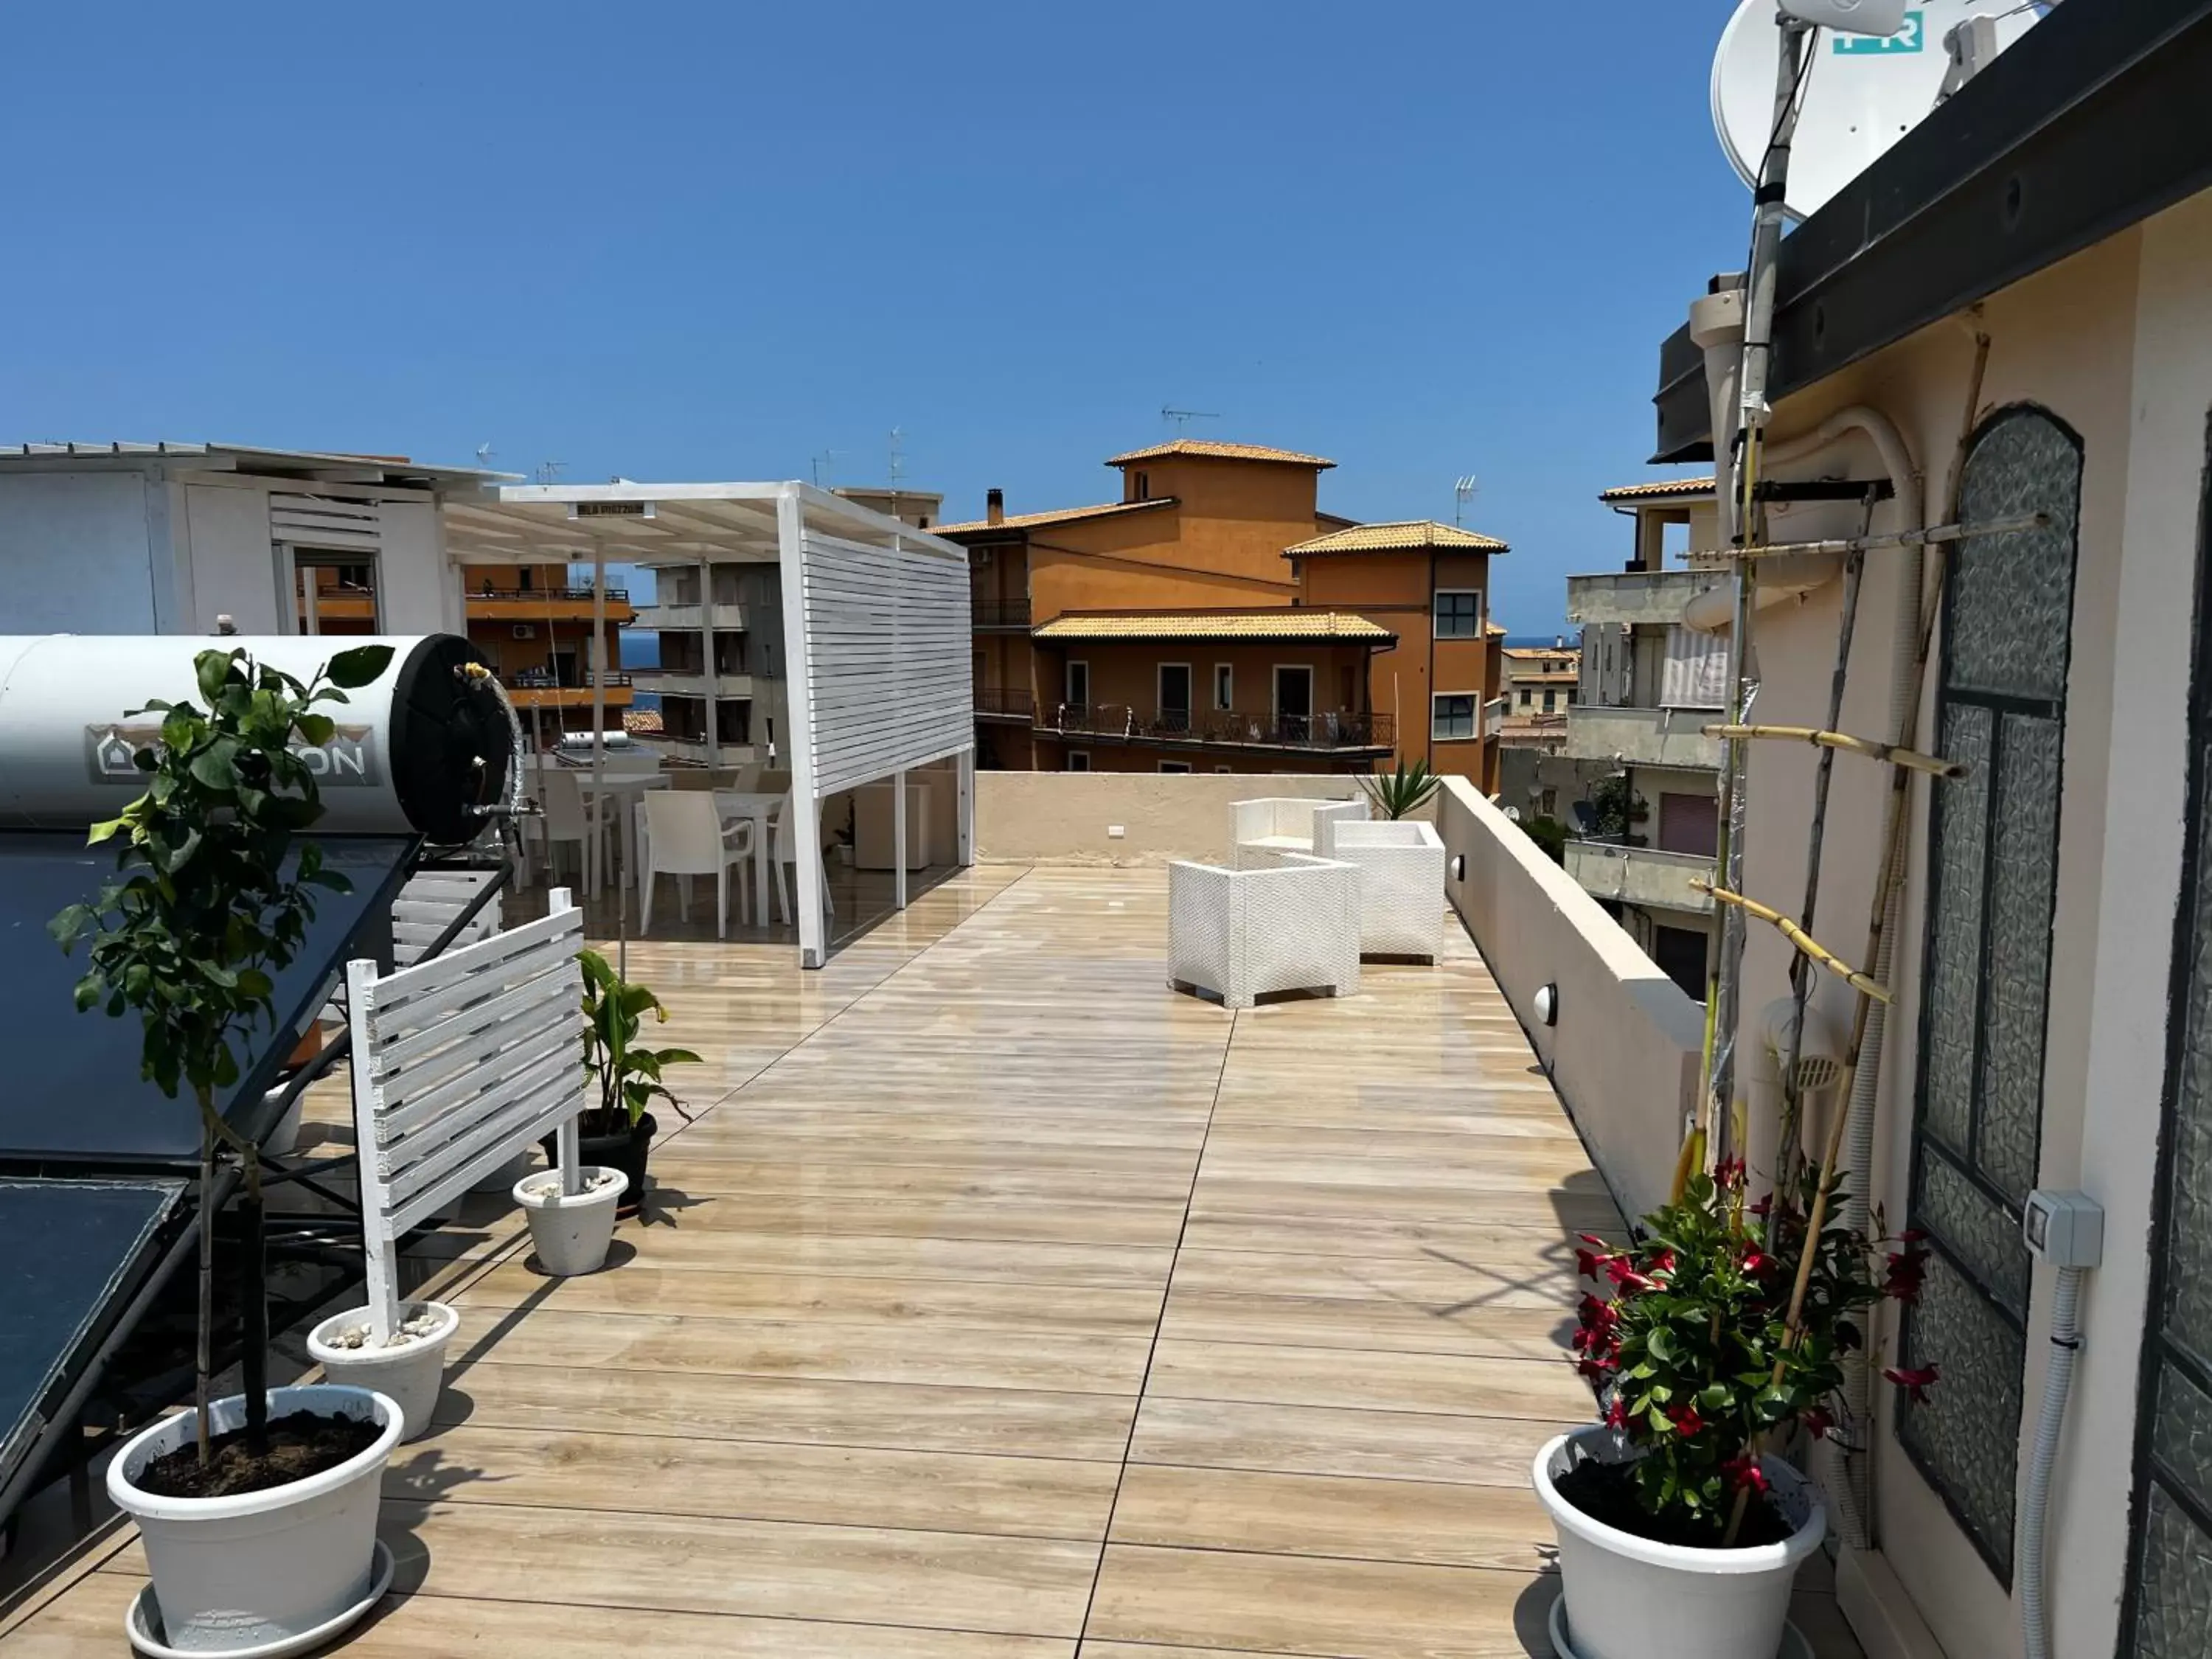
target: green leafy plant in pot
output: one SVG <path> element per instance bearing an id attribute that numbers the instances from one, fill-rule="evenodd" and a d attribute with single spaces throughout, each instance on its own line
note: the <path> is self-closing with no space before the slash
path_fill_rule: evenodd
<path id="1" fill-rule="evenodd" d="M 1866 1344 L 1865 1311 L 1887 1297 L 1908 1300 L 1917 1290 L 1927 1255 L 1916 1234 L 1898 1238 L 1883 1267 L 1875 1244 L 1843 1224 L 1835 1188 L 1821 1200 L 1820 1172 L 1808 1169 L 1788 1199 L 1746 1204 L 1744 1166 L 1729 1159 L 1713 1172 L 1686 1175 L 1674 1200 L 1646 1218 L 1637 1243 L 1616 1248 L 1585 1234 L 1577 1266 L 1611 1291 L 1583 1298 L 1575 1341 L 1578 1369 L 1604 1391 L 1604 1424 L 1553 1441 L 1536 1460 L 1535 1484 L 1559 1529 L 1567 1612 L 1577 1652 L 1595 1659 L 1670 1659 L 1674 1654 L 1770 1659 L 1781 1640 L 1794 1571 L 1820 1540 L 1825 1523 L 1814 1492 L 1780 1455 L 1801 1432 L 1817 1438 L 1835 1431 L 1846 1355 Z M 1936 1382 L 1932 1371 L 1892 1374 L 1899 1384 L 1922 1389 Z"/>
<path id="2" fill-rule="evenodd" d="M 1382 819 L 1401 820 L 1420 810 L 1437 793 L 1442 781 L 1423 761 L 1416 760 L 1409 765 L 1401 761 L 1390 773 L 1379 772 L 1358 778 L 1362 789 Z"/>
<path id="3" fill-rule="evenodd" d="M 584 976 L 585 1054 L 587 1103 L 579 1119 L 580 1155 L 585 1165 L 617 1169 L 629 1178 L 619 1213 L 635 1214 L 642 1200 L 650 1145 L 659 1126 L 648 1108 L 658 1098 L 683 1115 L 683 1104 L 664 1082 L 665 1067 L 702 1061 L 700 1054 L 683 1048 L 653 1048 L 641 1041 L 647 1015 L 658 1024 L 669 1019 L 667 1010 L 650 988 L 626 980 L 599 952 L 586 949 L 578 953 Z M 545 1140 L 549 1160 L 556 1159 L 555 1137 Z"/>
<path id="4" fill-rule="evenodd" d="M 270 1392 L 258 1148 L 224 1121 L 218 1098 L 241 1080 L 245 1043 L 262 1024 L 276 1033 L 275 978 L 297 958 L 321 893 L 349 886 L 304 834 L 324 811 L 306 752 L 331 740 L 335 723 L 320 710 L 385 672 L 392 648 L 376 644 L 340 653 L 304 682 L 239 648 L 204 650 L 194 662 L 198 702 L 155 700 L 132 714 L 159 713 L 160 738 L 133 756 L 147 787 L 114 818 L 91 826 L 88 843 L 117 847 L 116 872 L 90 903 L 67 907 L 49 925 L 64 951 L 89 945 L 75 1006 L 140 1020 L 142 1076 L 172 1098 L 188 1092 L 200 1127 L 198 1307 L 194 1413 L 144 1431 L 113 1459 L 107 1485 L 119 1504 L 137 1516 L 173 1643 L 208 1650 L 237 1644 L 239 1586 L 209 1586 L 175 1565 L 208 1548 L 173 1541 L 196 1524 L 225 1526 L 247 1571 L 247 1594 L 326 1617 L 368 1571 L 379 1474 L 401 1426 L 388 1401 L 363 1390 L 323 1386 Z M 244 1237 L 243 1395 L 212 1401 L 216 1213 L 235 1183 Z M 313 1542 L 283 1505 L 328 1497 L 335 1484 L 355 1495 L 330 1510 L 339 1554 L 330 1588 L 290 1558 L 276 1583 L 253 1586 L 250 1559 L 257 1524 L 299 1551 Z M 262 1628 L 282 1634 L 287 1620 L 275 1613 Z"/>

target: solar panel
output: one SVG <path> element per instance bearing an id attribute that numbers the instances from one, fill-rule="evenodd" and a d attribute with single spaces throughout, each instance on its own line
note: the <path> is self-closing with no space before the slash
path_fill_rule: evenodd
<path id="1" fill-rule="evenodd" d="M 172 1101 L 139 1075 L 139 1027 L 136 1017 L 76 1012 L 72 988 L 84 970 L 85 946 L 66 957 L 46 931 L 50 918 L 70 903 L 92 901 L 115 866 L 111 848 L 85 847 L 81 834 L 0 832 L 0 1053 L 6 1055 L 5 1086 L 0 1086 L 0 1160 L 88 1161 L 109 1167 L 136 1163 L 175 1164 L 197 1158 L 199 1136 L 196 1115 L 186 1095 Z M 384 911 L 400 884 L 416 841 L 406 836 L 356 836 L 324 840 L 325 865 L 349 877 L 352 892 L 321 894 L 318 915 L 292 968 L 276 976 L 275 1006 L 282 1039 L 258 1025 L 246 1041 L 240 1082 L 217 1106 L 230 1119 L 258 1125 L 255 1112 L 292 1047 L 292 1036 L 311 1018 L 361 924 Z"/>
<path id="2" fill-rule="evenodd" d="M 54 1408 L 65 1380 L 84 1363 L 87 1349 L 100 1340 L 123 1288 L 137 1277 L 160 1231 L 186 1188 L 184 1181 L 0 1181 L 0 1485 L 4 1485 Z"/>

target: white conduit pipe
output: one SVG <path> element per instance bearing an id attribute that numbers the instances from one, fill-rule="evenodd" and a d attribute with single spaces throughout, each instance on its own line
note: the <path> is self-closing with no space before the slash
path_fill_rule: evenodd
<path id="1" fill-rule="evenodd" d="M 2078 1301 L 2083 1268 L 2063 1267 L 2057 1271 L 2051 1317 L 2051 1345 L 2021 1513 L 2019 1540 L 2020 1589 L 2027 1659 L 2049 1659 L 2051 1652 L 2045 1589 L 2045 1534 L 2050 1492 L 2078 1347 Z"/>

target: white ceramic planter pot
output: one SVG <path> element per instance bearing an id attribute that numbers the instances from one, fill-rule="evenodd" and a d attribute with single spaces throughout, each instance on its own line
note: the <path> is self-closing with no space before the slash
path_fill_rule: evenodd
<path id="1" fill-rule="evenodd" d="M 429 1428 L 441 1393 L 446 1354 L 459 1322 L 458 1312 L 445 1304 L 426 1301 L 402 1304 L 403 1322 L 428 1313 L 434 1320 L 429 1332 L 395 1346 L 344 1346 L 338 1341 L 343 1333 L 368 1325 L 370 1310 L 358 1307 L 320 1322 L 308 1334 L 307 1348 L 331 1382 L 370 1390 L 388 1396 L 399 1407 L 404 1418 L 402 1441 L 416 1440 Z"/>
<path id="2" fill-rule="evenodd" d="M 302 1091 L 292 1102 L 263 1142 L 261 1150 L 269 1156 L 289 1157 L 296 1151 L 303 1119 L 306 1091 Z M 282 1087 L 270 1091 L 272 1096 L 283 1094 Z"/>
<path id="3" fill-rule="evenodd" d="M 610 1247 L 619 1202 L 628 1186 L 628 1177 L 617 1170 L 586 1165 L 581 1170 L 586 1190 L 573 1197 L 561 1193 L 561 1173 L 557 1169 L 538 1172 L 518 1182 L 513 1191 L 516 1200 L 525 1210 L 540 1267 L 550 1275 L 565 1277 L 592 1273 L 603 1266 Z"/>
<path id="4" fill-rule="evenodd" d="M 1602 1458 L 1617 1453 L 1619 1437 L 1601 1425 L 1553 1438 L 1534 1458 L 1533 1483 L 1555 1527 L 1566 1615 L 1577 1659 L 1775 1659 L 1783 1640 L 1796 1571 L 1825 1534 L 1825 1511 L 1815 1490 L 1785 1463 L 1769 1458 L 1762 1465 L 1772 1485 L 1771 1500 L 1796 1528 L 1790 1539 L 1773 1545 L 1737 1549 L 1684 1547 L 1647 1540 L 1594 1520 L 1559 1496 L 1553 1480 L 1571 1467 L 1578 1444 Z"/>
<path id="5" fill-rule="evenodd" d="M 184 1652 L 224 1653 L 284 1643 L 325 1625 L 361 1603 L 372 1579 L 381 1474 L 401 1434 L 402 1413 L 391 1399 L 362 1389 L 324 1384 L 275 1389 L 268 1394 L 272 1419 L 303 1408 L 375 1420 L 383 1429 L 374 1444 L 335 1468 L 282 1487 L 237 1496 L 200 1498 L 162 1498 L 138 1488 L 134 1479 L 153 1459 L 191 1441 L 194 1415 L 185 1412 L 144 1430 L 123 1447 L 110 1464 L 106 1482 L 110 1498 L 139 1525 L 167 1646 Z M 231 1396 L 213 1405 L 211 1426 L 217 1434 L 244 1425 L 244 1396 Z"/>

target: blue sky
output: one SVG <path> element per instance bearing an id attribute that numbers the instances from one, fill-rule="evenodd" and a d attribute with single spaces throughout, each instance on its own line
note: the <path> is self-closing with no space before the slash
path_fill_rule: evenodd
<path id="1" fill-rule="evenodd" d="M 216 439 L 467 461 L 486 442 L 507 471 L 565 461 L 568 479 L 806 477 L 830 450 L 835 483 L 881 482 L 892 427 L 902 428 L 907 477 L 968 517 L 998 483 L 1016 511 L 1113 498 L 1104 455 L 1164 436 L 1163 404 L 1220 413 L 1189 431 L 1328 453 L 1322 505 L 1359 518 L 1451 517 L 1456 474 L 1481 482 L 1468 521 L 1514 544 L 1495 577 L 1494 611 L 1518 633 L 1557 627 L 1565 574 L 1625 557 L 1627 530 L 1593 495 L 1644 474 L 1657 344 L 1713 270 L 1741 263 L 1749 202 L 1711 134 L 1705 81 L 1727 0 L 1181 4 L 458 4 L 34 7 L 11 19 L 0 88 L 11 234 L 0 275 L 0 438 Z"/>

